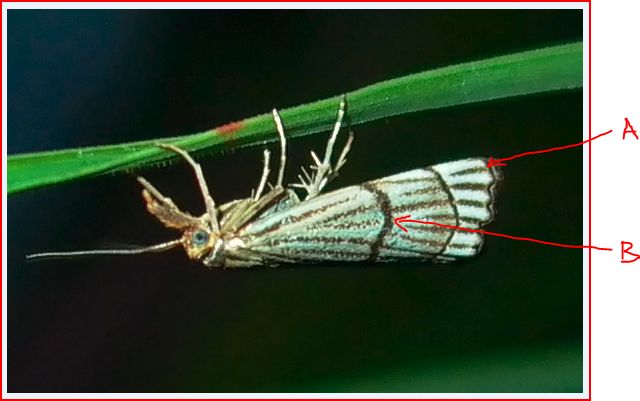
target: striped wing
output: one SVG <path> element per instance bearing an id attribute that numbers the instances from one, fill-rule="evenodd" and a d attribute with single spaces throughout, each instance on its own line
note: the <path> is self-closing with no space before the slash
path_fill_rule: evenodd
<path id="1" fill-rule="evenodd" d="M 473 229 L 477 229 L 491 222 L 494 216 L 495 187 L 501 173 L 494 168 L 487 169 L 485 159 L 476 158 L 450 162 L 381 179 L 371 183 L 379 190 L 388 194 L 391 204 L 391 214 L 392 218 L 411 214 L 411 219 L 434 222 Z M 396 229 L 383 239 L 378 258 L 383 261 L 410 258 L 433 258 L 437 261 L 445 262 L 476 255 L 482 247 L 483 238 L 481 234 L 443 228 L 432 225 L 412 224 L 408 234 Z"/>
<path id="2" fill-rule="evenodd" d="M 408 259 L 446 261 L 473 256 L 479 252 L 483 240 L 480 234 L 447 229 L 431 225 L 413 225 L 407 234 L 394 225 L 394 218 L 410 214 L 412 218 L 477 229 L 493 219 L 494 188 L 498 178 L 498 171 L 486 168 L 486 160 L 478 158 L 451 162 L 414 170 L 328 193 L 257 219 L 237 234 L 242 245 L 226 250 L 226 263 L 229 267 L 301 262 L 344 261 L 391 261 Z"/>

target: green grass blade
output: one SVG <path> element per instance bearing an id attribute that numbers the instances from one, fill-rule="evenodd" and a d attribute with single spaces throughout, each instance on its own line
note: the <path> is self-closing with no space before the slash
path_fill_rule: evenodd
<path id="1" fill-rule="evenodd" d="M 354 125 L 406 113 L 556 90 L 582 87 L 582 41 L 445 67 L 381 82 L 347 93 L 350 123 Z M 8 194 L 81 178 L 139 168 L 174 155 L 155 146 L 158 142 L 174 144 L 189 151 L 207 149 L 213 153 L 226 149 L 277 140 L 277 136 L 270 114 L 264 114 L 208 131 L 180 137 L 166 138 L 124 144 L 13 155 L 9 156 L 7 164 Z M 312 134 L 329 130 L 334 122 L 340 95 L 280 111 L 289 138 Z"/>

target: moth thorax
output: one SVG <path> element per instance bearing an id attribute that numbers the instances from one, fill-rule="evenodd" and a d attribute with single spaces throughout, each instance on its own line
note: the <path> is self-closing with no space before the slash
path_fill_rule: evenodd
<path id="1" fill-rule="evenodd" d="M 202 260 L 203 264 L 208 267 L 225 267 L 225 253 L 226 245 L 224 239 L 218 238 L 211 249 L 209 254 Z"/>

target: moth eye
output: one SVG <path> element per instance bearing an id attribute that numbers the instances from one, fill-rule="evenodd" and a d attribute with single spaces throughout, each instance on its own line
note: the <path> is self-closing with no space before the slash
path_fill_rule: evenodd
<path id="1" fill-rule="evenodd" d="M 201 246 L 207 244 L 209 240 L 209 234 L 205 231 L 201 229 L 199 229 L 192 234 L 192 243 L 197 246 Z"/>

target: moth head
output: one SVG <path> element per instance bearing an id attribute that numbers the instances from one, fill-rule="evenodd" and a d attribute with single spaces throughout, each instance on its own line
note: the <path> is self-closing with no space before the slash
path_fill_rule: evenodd
<path id="1" fill-rule="evenodd" d="M 189 258 L 193 260 L 202 260 L 208 256 L 218 248 L 219 248 L 222 241 L 216 233 L 212 233 L 206 226 L 199 225 L 185 229 L 181 240 L 184 248 Z"/>
<path id="2" fill-rule="evenodd" d="M 148 211 L 160 221 L 164 225 L 169 228 L 182 231 L 182 236 L 179 240 L 190 259 L 200 261 L 206 266 L 211 266 L 216 264 L 216 262 L 221 256 L 223 248 L 223 242 L 218 232 L 212 230 L 209 223 L 211 219 L 206 213 L 199 217 L 195 217 L 179 209 L 170 198 L 165 197 L 161 194 L 150 184 L 143 177 L 138 177 L 138 181 L 143 185 L 142 195 Z"/>
<path id="3" fill-rule="evenodd" d="M 135 255 L 154 252 L 162 252 L 182 245 L 190 259 L 200 261 L 206 266 L 218 266 L 223 255 L 224 245 L 219 233 L 211 229 L 209 224 L 210 218 L 206 213 L 199 217 L 195 217 L 179 209 L 170 198 L 165 197 L 143 178 L 138 176 L 138 180 L 143 186 L 142 195 L 148 211 L 164 225 L 169 228 L 182 231 L 182 236 L 177 239 L 153 245 L 131 247 L 124 249 L 101 249 L 78 251 L 49 252 L 27 255 L 27 260 L 105 255 Z"/>

